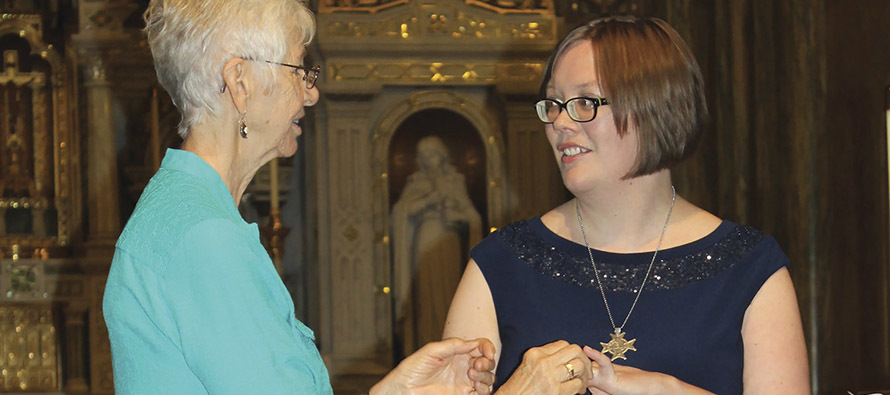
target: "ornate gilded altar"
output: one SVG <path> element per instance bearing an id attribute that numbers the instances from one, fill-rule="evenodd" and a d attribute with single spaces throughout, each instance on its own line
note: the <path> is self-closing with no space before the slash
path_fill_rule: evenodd
<path id="1" fill-rule="evenodd" d="M 564 193 L 543 134 L 530 105 L 536 95 L 539 76 L 564 24 L 585 13 L 635 9 L 636 1 L 468 0 L 319 0 L 311 3 L 318 13 L 318 37 L 307 60 L 322 64 L 321 100 L 307 118 L 299 158 L 262 169 L 247 192 L 256 201 L 243 203 L 261 221 L 272 218 L 269 236 L 290 243 L 269 245 L 272 253 L 297 252 L 299 263 L 283 261 L 285 283 L 292 289 L 300 317 L 315 330 L 338 393 L 362 393 L 398 360 L 392 296 L 404 291 L 394 285 L 391 210 L 411 164 L 410 152 L 398 149 L 416 141 L 407 125 L 428 115 L 443 114 L 466 134 L 443 132 L 443 138 L 472 140 L 470 152 L 455 156 L 467 177 L 470 193 L 487 231 L 522 217 L 533 216 L 562 199 Z M 0 358 L 0 392 L 113 393 L 109 345 L 101 311 L 103 286 L 117 235 L 166 148 L 177 145 L 178 114 L 156 80 L 141 28 L 139 0 L 31 1 L 1 1 L 0 48 L 3 58 L 0 92 Z M 303 201 L 300 215 L 290 218 L 291 235 L 276 229 L 279 192 L 283 201 Z M 287 277 L 297 263 L 304 275 Z"/>

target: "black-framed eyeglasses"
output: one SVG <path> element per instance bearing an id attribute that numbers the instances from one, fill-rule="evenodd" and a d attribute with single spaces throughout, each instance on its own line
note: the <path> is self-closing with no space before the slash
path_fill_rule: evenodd
<path id="1" fill-rule="evenodd" d="M 318 79 L 321 70 L 319 65 L 308 68 L 304 66 L 294 65 L 286 63 L 275 62 L 266 60 L 266 63 L 288 67 L 293 69 L 296 71 L 303 70 L 302 80 L 306 82 L 306 89 L 310 89 L 314 88 Z M 226 87 L 224 82 L 220 89 L 220 93 L 225 93 Z M 246 60 L 257 61 L 256 59 L 245 58 Z"/>
<path id="2" fill-rule="evenodd" d="M 561 112 L 565 109 L 572 120 L 578 122 L 588 122 L 592 120 L 596 117 L 599 106 L 609 105 L 609 101 L 604 98 L 582 97 L 576 97 L 568 100 L 564 103 L 554 99 L 542 99 L 535 103 L 536 112 L 539 118 L 543 123 L 548 124 L 555 122 Z"/>
<path id="3" fill-rule="evenodd" d="M 287 67 L 291 68 L 295 70 L 302 70 L 303 74 L 302 78 L 306 83 L 306 89 L 312 89 L 315 85 L 319 76 L 321 71 L 320 66 L 317 65 L 310 68 L 303 66 L 295 65 L 284 63 L 270 61 L 266 60 L 265 62 L 268 63 Z"/>

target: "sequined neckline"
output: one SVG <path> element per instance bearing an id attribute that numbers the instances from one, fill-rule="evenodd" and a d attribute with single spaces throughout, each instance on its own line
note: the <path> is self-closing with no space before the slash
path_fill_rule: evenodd
<path id="1" fill-rule="evenodd" d="M 652 270 L 647 289 L 671 289 L 716 276 L 735 265 L 764 235 L 751 227 L 736 224 L 729 221 L 723 221 L 716 230 L 702 238 L 687 244 L 662 250 Z M 578 286 L 597 287 L 596 279 L 584 246 L 563 238 L 554 233 L 542 223 L 540 217 L 515 223 L 498 231 L 499 236 L 514 252 L 518 259 L 529 265 L 540 274 Z M 652 252 L 622 254 L 591 250 L 599 268 L 602 283 L 605 290 L 613 292 L 635 292 L 645 274 Z"/>

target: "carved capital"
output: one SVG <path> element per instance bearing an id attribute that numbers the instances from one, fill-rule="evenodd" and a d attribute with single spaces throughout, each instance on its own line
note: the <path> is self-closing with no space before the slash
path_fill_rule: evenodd
<path id="1" fill-rule="evenodd" d="M 96 35 L 107 36 L 124 35 L 123 30 L 123 21 L 132 14 L 139 6 L 131 0 L 105 0 L 103 1 L 81 1 L 79 5 L 79 22 L 80 34 L 92 36 Z"/>

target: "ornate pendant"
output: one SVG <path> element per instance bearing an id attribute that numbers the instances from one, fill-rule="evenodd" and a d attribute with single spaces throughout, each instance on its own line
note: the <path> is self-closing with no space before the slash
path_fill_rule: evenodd
<path id="1" fill-rule="evenodd" d="M 616 328 L 615 333 L 611 334 L 610 333 L 611 339 L 608 343 L 600 343 L 603 348 L 602 353 L 612 353 L 611 360 L 614 361 L 619 358 L 626 360 L 625 352 L 630 351 L 637 351 L 633 344 L 637 339 L 625 340 L 624 335 L 620 328 Z"/>

